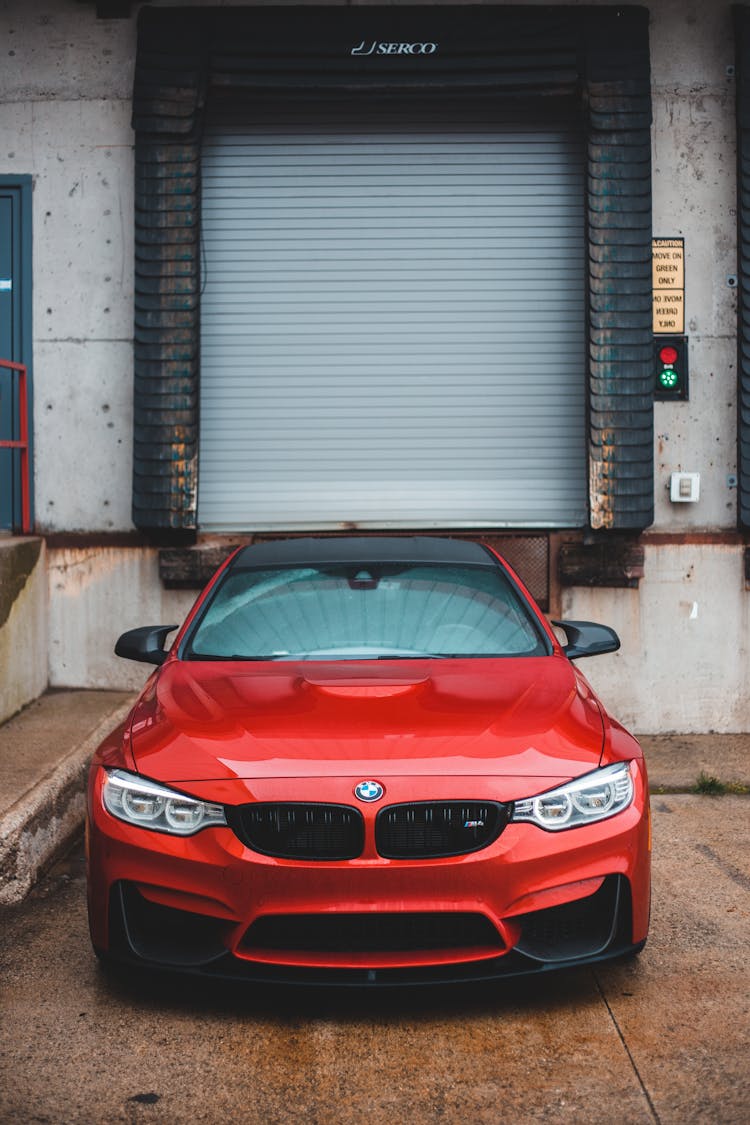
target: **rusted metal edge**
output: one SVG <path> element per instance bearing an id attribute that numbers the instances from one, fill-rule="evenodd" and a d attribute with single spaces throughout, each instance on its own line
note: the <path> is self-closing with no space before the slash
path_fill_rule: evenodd
<path id="1" fill-rule="evenodd" d="M 577 586 L 623 588 L 637 588 L 644 573 L 645 550 L 638 540 L 627 537 L 614 536 L 592 544 L 582 543 L 565 543 L 561 545 L 558 556 L 558 576 L 562 586 Z"/>

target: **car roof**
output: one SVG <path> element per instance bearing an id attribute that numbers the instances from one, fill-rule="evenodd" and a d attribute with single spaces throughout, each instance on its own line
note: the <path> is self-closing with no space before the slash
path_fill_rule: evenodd
<path id="1" fill-rule="evenodd" d="M 427 536 L 332 536 L 289 538 L 269 541 L 251 545 L 241 550 L 233 562 L 233 568 L 302 565 L 370 564 L 378 563 L 427 563 L 447 565 L 482 566 L 492 565 L 495 559 L 486 547 L 469 540 Z"/>

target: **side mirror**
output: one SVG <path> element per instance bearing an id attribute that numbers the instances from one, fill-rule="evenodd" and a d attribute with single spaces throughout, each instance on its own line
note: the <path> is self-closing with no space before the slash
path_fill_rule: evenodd
<path id="1" fill-rule="evenodd" d="M 620 647 L 620 639 L 614 630 L 607 626 L 593 622 L 568 620 L 566 621 L 553 621 L 552 624 L 560 628 L 565 632 L 568 643 L 563 649 L 564 654 L 571 660 L 583 657 L 600 655 L 617 651 Z"/>
<path id="2" fill-rule="evenodd" d="M 116 642 L 114 651 L 117 656 L 137 661 L 160 665 L 166 660 L 168 654 L 164 649 L 164 645 L 167 635 L 178 628 L 177 624 L 167 626 L 149 626 L 136 628 L 123 633 Z"/>

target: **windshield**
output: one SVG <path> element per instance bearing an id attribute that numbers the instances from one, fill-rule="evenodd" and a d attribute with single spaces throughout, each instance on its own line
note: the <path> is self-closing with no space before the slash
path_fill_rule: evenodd
<path id="1" fill-rule="evenodd" d="M 341 660 L 465 656 L 535 656 L 549 653 L 540 629 L 513 586 L 498 567 L 398 564 L 380 564 L 369 566 L 275 568 L 271 570 L 242 568 L 229 571 L 194 624 L 183 654 L 188 659 L 286 660 Z"/>

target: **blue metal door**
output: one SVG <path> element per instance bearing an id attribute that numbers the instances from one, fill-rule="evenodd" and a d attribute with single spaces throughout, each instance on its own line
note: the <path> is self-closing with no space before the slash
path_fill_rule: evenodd
<path id="1" fill-rule="evenodd" d="M 30 177 L 21 177 L 10 183 L 8 178 L 0 177 L 0 359 L 30 365 Z M 20 458 L 17 450 L 0 449 L 0 529 L 19 528 L 21 521 L 21 495 Z M 0 368 L 0 440 L 18 440 L 18 401 L 17 378 L 9 371 Z"/>

